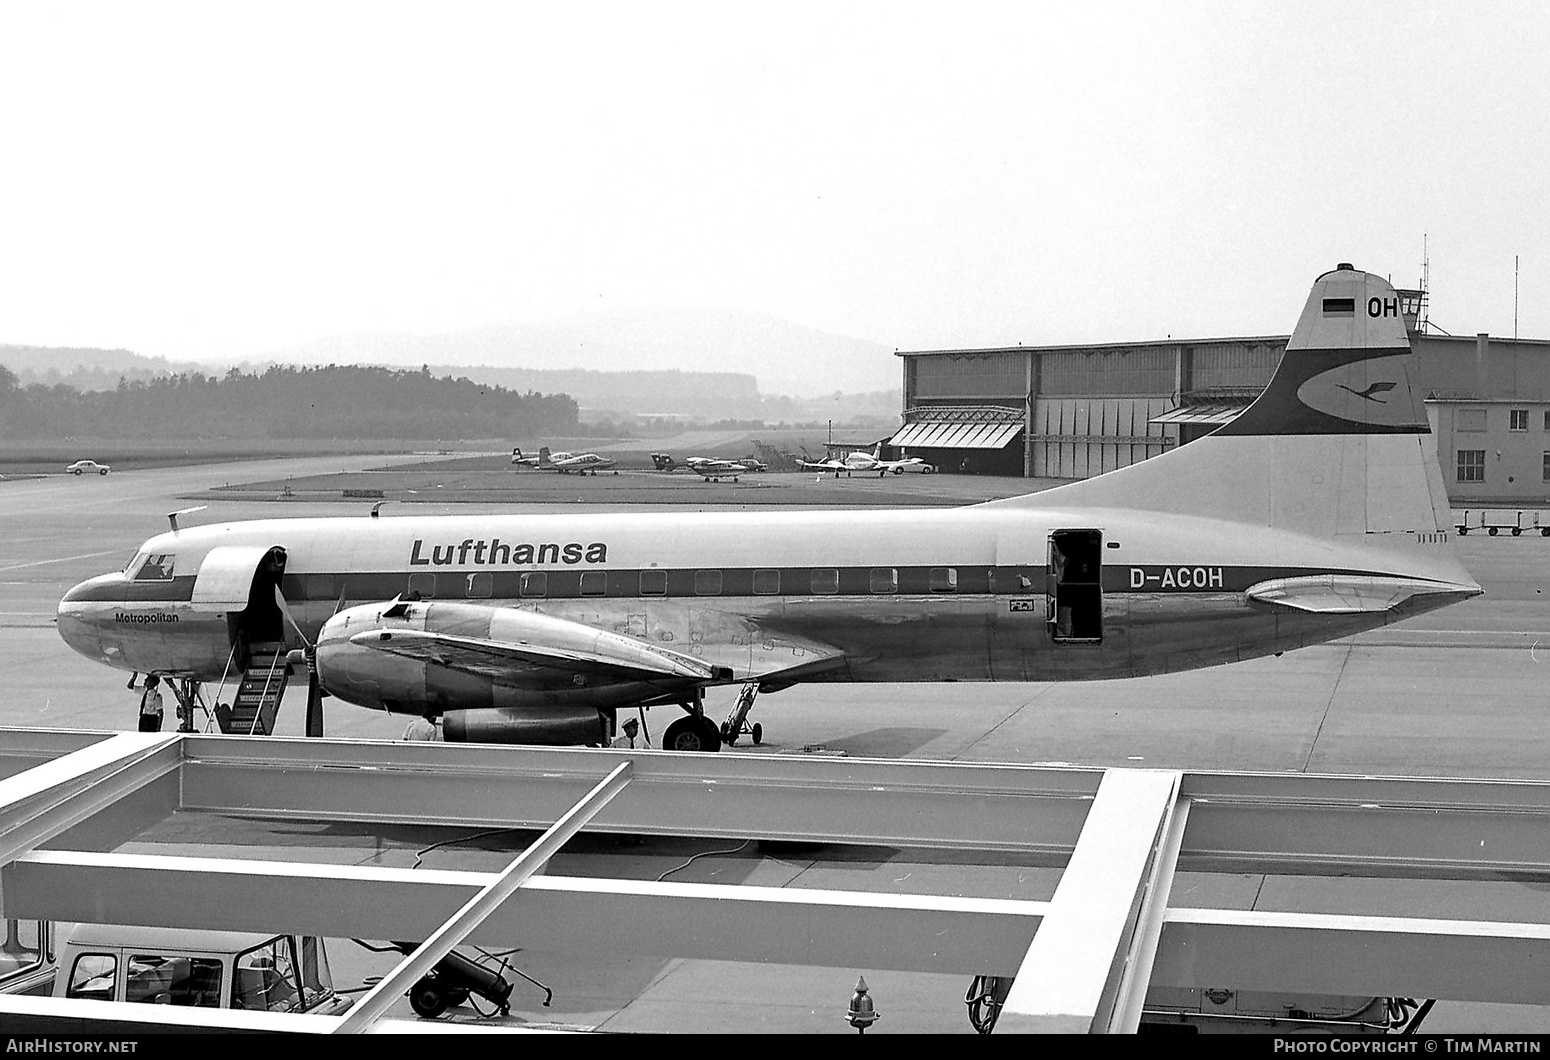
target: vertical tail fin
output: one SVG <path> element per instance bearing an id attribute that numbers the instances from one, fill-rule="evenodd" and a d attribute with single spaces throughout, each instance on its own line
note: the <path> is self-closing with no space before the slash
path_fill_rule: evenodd
<path id="1" fill-rule="evenodd" d="M 1318 277 L 1271 382 L 1249 409 L 1210 435 L 1155 458 L 1095 478 L 1029 496 L 996 503 L 1047 506 L 1081 504 L 1188 514 L 1282 528 L 1322 536 L 1447 530 L 1452 521 L 1397 294 L 1385 279 L 1344 264 Z"/>

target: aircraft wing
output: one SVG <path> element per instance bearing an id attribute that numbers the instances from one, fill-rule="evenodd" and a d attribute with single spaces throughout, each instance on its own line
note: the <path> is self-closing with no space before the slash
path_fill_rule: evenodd
<path id="1" fill-rule="evenodd" d="M 625 680 L 675 679 L 706 682 L 727 676 L 719 667 L 627 637 L 548 617 L 544 625 L 562 624 L 566 635 L 549 641 L 481 638 L 405 628 L 377 628 L 351 636 L 351 644 L 498 680 L 541 672 L 583 674 Z"/>
<path id="2" fill-rule="evenodd" d="M 1257 603 L 1300 611 L 1325 614 L 1373 613 L 1394 610 L 1415 596 L 1461 592 L 1465 586 L 1407 578 L 1334 574 L 1267 580 L 1246 589 L 1247 598 Z"/>

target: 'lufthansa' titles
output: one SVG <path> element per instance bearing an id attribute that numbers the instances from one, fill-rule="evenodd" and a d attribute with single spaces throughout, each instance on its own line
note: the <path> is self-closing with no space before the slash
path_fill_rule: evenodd
<path id="1" fill-rule="evenodd" d="M 587 543 L 507 543 L 496 539 L 466 539 L 456 544 L 432 544 L 428 553 L 423 539 L 414 540 L 409 565 L 510 566 L 554 564 L 605 564 L 607 557 L 607 544 L 599 542 Z"/>

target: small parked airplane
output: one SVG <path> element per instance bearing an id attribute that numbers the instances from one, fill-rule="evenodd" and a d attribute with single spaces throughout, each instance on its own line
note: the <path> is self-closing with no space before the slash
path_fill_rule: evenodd
<path id="1" fill-rule="evenodd" d="M 731 478 L 734 482 L 738 481 L 738 476 L 752 469 L 742 462 L 702 457 L 688 457 L 680 465 L 667 453 L 654 453 L 650 455 L 657 469 L 661 471 L 672 471 L 683 468 L 700 475 L 707 482 L 718 481 L 722 478 Z"/>
<path id="2" fill-rule="evenodd" d="M 600 456 L 595 453 L 551 453 L 548 447 L 541 447 L 537 465 L 538 470 L 552 470 L 561 474 L 576 473 L 583 475 L 590 473 L 594 475 L 600 470 L 615 468 L 616 461 Z"/>
<path id="3" fill-rule="evenodd" d="M 291 650 L 310 660 L 309 716 L 325 691 L 356 705 L 401 714 L 440 713 L 446 739 L 525 743 L 606 743 L 617 712 L 667 704 L 684 709 L 659 744 L 669 750 L 714 750 L 738 737 L 751 695 L 809 682 L 1051 681 L 1131 677 L 1213 666 L 1345 637 L 1470 598 L 1481 592 L 1452 545 L 1452 518 L 1396 292 L 1384 278 L 1343 264 L 1317 278 L 1271 383 L 1246 411 L 1208 436 L 1108 474 L 1020 497 L 951 509 L 578 513 L 282 519 L 177 527 L 149 539 L 124 569 L 75 585 L 59 604 L 57 630 L 74 650 L 110 666 L 173 678 L 184 700 L 205 683 Z M 719 728 L 704 712 L 705 688 L 742 684 L 736 716 Z"/>
<path id="4" fill-rule="evenodd" d="M 884 461 L 877 455 L 879 446 L 869 453 L 863 450 L 852 451 L 842 460 L 832 458 L 819 461 L 800 460 L 802 468 L 838 475 L 842 473 L 849 476 L 854 472 L 877 472 L 880 477 L 888 473 L 901 474 L 907 468 L 925 464 L 921 458 L 914 457 L 893 461 Z"/>

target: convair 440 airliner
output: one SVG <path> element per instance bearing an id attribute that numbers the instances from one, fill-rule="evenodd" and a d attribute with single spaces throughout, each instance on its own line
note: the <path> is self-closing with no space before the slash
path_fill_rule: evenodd
<path id="1" fill-rule="evenodd" d="M 1045 681 L 1144 676 L 1247 659 L 1338 638 L 1457 602 L 1480 592 L 1450 543 L 1451 518 L 1395 290 L 1380 277 L 1342 265 L 1318 278 L 1271 384 L 1239 417 L 1208 436 L 1140 464 L 1036 494 L 949 510 L 537 515 L 270 520 L 177 528 L 149 539 L 125 570 L 75 586 L 59 605 L 59 632 L 76 651 L 112 666 L 195 682 L 218 681 L 262 646 L 311 655 L 321 689 L 355 705 L 398 713 L 440 712 L 447 739 L 547 743 L 603 743 L 617 710 L 667 704 L 686 711 L 665 732 L 666 748 L 716 750 L 726 733 L 703 714 L 703 689 L 737 682 L 769 692 L 803 682 Z"/>

